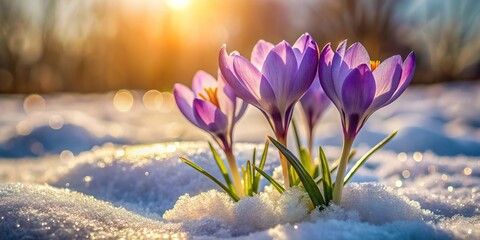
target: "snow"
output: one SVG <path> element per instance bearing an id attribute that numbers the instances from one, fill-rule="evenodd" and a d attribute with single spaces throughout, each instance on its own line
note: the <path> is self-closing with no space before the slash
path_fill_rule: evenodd
<path id="1" fill-rule="evenodd" d="M 0 121 L 0 239 L 44 239 L 125 238 L 132 239 L 179 238 L 316 239 L 321 238 L 346 239 L 480 239 L 480 121 L 480 84 L 464 83 L 411 88 L 396 102 L 374 115 L 362 131 L 355 146 L 358 150 L 357 159 L 371 146 L 395 129 L 399 129 L 399 135 L 383 149 L 374 154 L 345 188 L 341 206 L 331 206 L 321 212 L 314 209 L 307 195 L 295 187 L 281 195 L 263 180 L 264 192 L 235 203 L 208 179 L 178 160 L 184 155 L 220 178 L 205 141 L 209 137 L 187 123 L 171 103 L 171 95 L 164 93 L 161 107 L 153 109 L 142 104 L 142 92 L 131 91 L 135 101 L 128 112 L 118 112 L 113 103 L 114 93 L 85 95 L 71 94 L 18 96 L 0 96 L 0 107 L 6 110 Z M 251 158 L 252 149 L 262 150 L 265 137 L 270 131 L 263 117 L 251 107 L 237 127 L 236 135 L 237 143 L 234 150 L 241 165 Z M 337 111 L 331 107 L 318 127 L 316 143 L 324 146 L 328 159 L 338 158 L 340 143 Z M 278 154 L 272 145 L 267 159 L 266 172 L 278 175 Z"/>

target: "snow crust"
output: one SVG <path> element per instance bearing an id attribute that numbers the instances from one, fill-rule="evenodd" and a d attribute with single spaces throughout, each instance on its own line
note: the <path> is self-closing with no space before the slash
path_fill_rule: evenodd
<path id="1" fill-rule="evenodd" d="M 108 145 L 81 154 L 67 161 L 59 161 L 50 157 L 24 161 L 19 170 L 28 175 L 35 172 L 37 179 L 19 178 L 23 183 L 0 185 L 0 216 L 4 217 L 0 223 L 0 227 L 6 239 L 17 239 L 22 237 L 47 238 L 98 238 L 103 237 L 143 239 L 168 236 L 211 238 L 248 238 L 269 239 L 316 238 L 325 237 L 339 239 L 383 238 L 387 239 L 424 238 L 447 239 L 457 238 L 474 239 L 480 237 L 480 232 L 477 227 L 480 223 L 478 188 L 480 181 L 478 174 L 472 174 L 467 178 L 448 174 L 449 178 L 444 182 L 439 174 L 424 174 L 421 170 L 439 159 L 438 171 L 442 170 L 445 174 L 455 170 L 478 166 L 478 161 L 468 157 L 447 158 L 456 163 L 450 167 L 442 165 L 442 158 L 431 153 L 424 154 L 421 163 L 410 159 L 402 163 L 394 152 L 380 151 L 352 183 L 346 186 L 341 206 L 331 206 L 321 212 L 313 209 L 307 195 L 299 189 L 292 189 L 281 195 L 268 184 L 262 193 L 235 203 L 224 193 L 219 191 L 209 180 L 178 161 L 178 156 L 187 156 L 209 171 L 215 173 L 216 168 L 204 142 L 183 142 L 151 145 L 120 147 Z M 244 163 L 250 156 L 252 149 L 261 145 L 237 144 L 236 152 L 239 162 Z M 271 173 L 278 164 L 276 149 L 270 149 L 266 170 Z M 17 166 L 19 160 L 1 163 L 0 176 L 8 176 L 9 165 Z M 326 147 L 327 156 L 333 157 L 339 149 L 335 147 Z M 403 169 L 410 169 L 411 175 L 407 180 L 402 177 Z M 396 187 L 397 179 L 403 179 L 404 186 Z M 12 174 L 8 177 L 12 182 L 20 175 Z M 375 174 L 375 181 L 365 175 Z M 450 183 L 456 188 L 449 192 Z M 44 171 L 38 170 L 39 166 L 44 166 Z M 415 165 L 407 164 L 412 160 Z"/>
<path id="2" fill-rule="evenodd" d="M 399 135 L 382 150 L 374 154 L 345 188 L 341 206 L 331 206 L 321 212 L 313 209 L 307 195 L 298 189 L 292 189 L 281 195 L 266 182 L 262 182 L 263 192 L 235 203 L 208 179 L 178 160 L 181 155 L 187 157 L 220 178 L 205 141 L 167 142 L 171 140 L 205 140 L 207 136 L 187 123 L 172 105 L 167 94 L 163 110 L 152 111 L 141 104 L 141 92 L 131 91 L 136 101 L 129 112 L 121 113 L 115 110 L 112 103 L 113 93 L 92 95 L 61 94 L 44 97 L 45 107 L 32 113 L 21 106 L 25 96 L 1 96 L 0 107 L 7 110 L 0 122 L 0 239 L 94 239 L 103 238 L 150 239 L 169 238 L 308 239 L 480 239 L 480 120 L 480 84 L 459 84 L 412 88 L 395 103 L 374 115 L 362 131 L 355 146 L 358 150 L 357 159 L 373 145 L 394 129 L 399 129 Z M 267 124 L 255 109 L 251 108 L 237 127 L 236 139 L 253 143 L 237 143 L 234 150 L 240 166 L 250 159 L 254 147 L 261 152 L 265 135 L 270 134 Z M 338 114 L 332 107 L 327 113 L 317 130 L 316 144 L 322 144 L 330 161 L 338 157 L 340 150 Z M 278 177 L 278 154 L 272 145 L 265 168 L 268 173 Z"/>

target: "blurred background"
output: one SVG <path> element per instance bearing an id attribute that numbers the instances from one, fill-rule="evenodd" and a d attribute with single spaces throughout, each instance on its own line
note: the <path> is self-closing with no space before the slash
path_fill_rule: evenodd
<path id="1" fill-rule="evenodd" d="M 275 43 L 284 39 L 292 43 L 304 32 L 309 32 L 322 48 L 328 42 L 335 44 L 346 38 L 351 42 L 360 41 L 367 47 L 372 59 L 383 59 L 394 54 L 401 54 L 404 58 L 412 49 L 418 55 L 418 65 L 414 82 L 424 84 L 449 81 L 480 80 L 480 1 L 474 0 L 400 0 L 218 0 L 72 0 L 68 1 L 50 0 L 35 1 L 25 0 L 0 0 L 0 93 L 96 92 L 124 89 L 130 89 L 170 91 L 175 81 L 189 84 L 195 72 L 201 69 L 216 74 L 218 50 L 226 42 L 229 51 L 236 50 L 248 57 L 254 44 L 261 38 Z"/>

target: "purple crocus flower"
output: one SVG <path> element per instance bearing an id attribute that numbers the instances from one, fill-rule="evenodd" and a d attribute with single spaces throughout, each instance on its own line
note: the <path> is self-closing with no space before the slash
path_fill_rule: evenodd
<path id="1" fill-rule="evenodd" d="M 222 149 L 225 153 L 229 164 L 237 194 L 242 196 L 243 192 L 237 165 L 232 150 L 232 134 L 234 125 L 243 115 L 247 107 L 247 103 L 237 99 L 236 95 L 232 89 L 226 84 L 220 71 L 218 73 L 218 81 L 211 75 L 203 71 L 198 71 L 193 78 L 192 90 L 182 84 L 175 84 L 173 92 L 177 106 L 186 118 L 195 125 L 209 133 Z"/>
<path id="2" fill-rule="evenodd" d="M 308 137 L 308 145 L 310 153 L 312 153 L 313 147 L 313 135 L 315 126 L 318 121 L 330 104 L 331 102 L 330 100 L 323 90 L 317 75 L 314 81 L 303 97 L 299 100 L 302 107 L 306 121 L 307 125 Z"/>
<path id="3" fill-rule="evenodd" d="M 316 74 L 316 70 L 318 62 L 318 49 L 317 45 L 310 35 L 304 33 L 295 43 L 292 48 L 285 40 L 276 45 L 262 40 L 256 44 L 253 50 L 250 61 L 235 52 L 229 55 L 224 45 L 221 49 L 219 59 L 219 63 L 220 69 L 226 81 L 234 90 L 238 97 L 258 108 L 264 114 L 271 126 L 276 136 L 277 140 L 286 146 L 286 139 L 289 125 L 296 102 L 300 99 L 312 83 Z M 281 154 L 281 160 L 285 186 L 289 188 L 288 169 L 288 163 Z"/>
<path id="4" fill-rule="evenodd" d="M 339 110 L 343 128 L 344 138 L 344 144 L 339 168 L 337 174 L 336 183 L 342 183 L 347 163 L 347 159 L 352 145 L 355 138 L 369 116 L 379 109 L 389 104 L 398 98 L 406 89 L 413 77 L 415 66 L 415 56 L 412 51 L 403 62 L 400 55 L 392 56 L 381 63 L 378 61 L 371 61 L 366 49 L 359 43 L 355 43 L 346 50 L 347 43 L 345 39 L 334 52 L 329 43 L 325 46 L 320 55 L 319 66 L 318 71 L 321 84 L 325 92 Z M 336 204 L 340 204 L 343 184 L 335 184 L 333 200 Z"/>

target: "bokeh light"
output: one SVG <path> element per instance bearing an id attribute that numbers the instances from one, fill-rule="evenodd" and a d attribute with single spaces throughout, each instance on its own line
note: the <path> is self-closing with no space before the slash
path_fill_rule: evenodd
<path id="1" fill-rule="evenodd" d="M 132 108 L 134 100 L 134 98 L 131 92 L 127 90 L 121 90 L 117 91 L 113 99 L 113 104 L 116 110 L 120 112 L 127 112 Z"/>
<path id="2" fill-rule="evenodd" d="M 32 114 L 38 112 L 44 111 L 46 107 L 46 104 L 45 99 L 41 96 L 37 94 L 33 94 L 26 97 L 23 104 L 24 111 L 28 114 Z"/>
<path id="3" fill-rule="evenodd" d="M 148 90 L 143 96 L 143 103 L 145 107 L 149 110 L 157 110 L 161 109 L 163 102 L 163 97 L 162 93 L 157 90 Z"/>
<path id="4" fill-rule="evenodd" d="M 64 120 L 62 116 L 56 115 L 54 115 L 50 117 L 49 122 L 49 126 L 53 129 L 57 130 L 62 128 L 64 124 Z"/>

